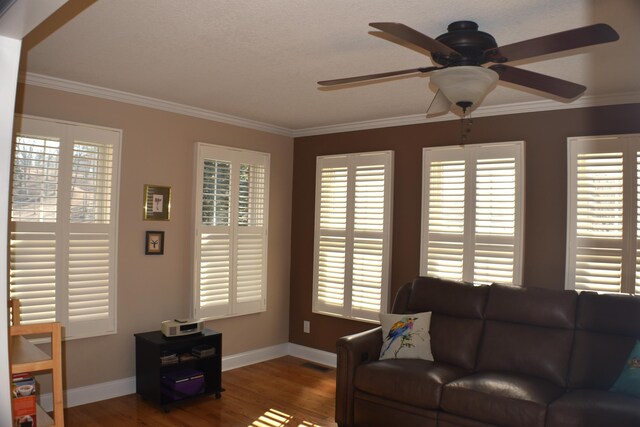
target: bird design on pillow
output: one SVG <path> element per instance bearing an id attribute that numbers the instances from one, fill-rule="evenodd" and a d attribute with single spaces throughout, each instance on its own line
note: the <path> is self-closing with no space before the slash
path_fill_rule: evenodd
<path id="1" fill-rule="evenodd" d="M 396 354 L 402 346 L 405 345 L 404 341 L 411 338 L 411 332 L 413 328 L 416 317 L 409 317 L 407 316 L 398 321 L 393 324 L 388 333 L 385 339 L 389 343 L 381 354 L 382 358 L 386 352 L 397 339 L 400 338 L 402 343 L 398 350 L 397 349 Z"/>

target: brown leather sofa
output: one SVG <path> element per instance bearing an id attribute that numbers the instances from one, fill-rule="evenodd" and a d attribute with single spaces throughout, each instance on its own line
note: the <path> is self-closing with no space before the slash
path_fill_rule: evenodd
<path id="1" fill-rule="evenodd" d="M 558 427 L 579 426 L 640 426 L 640 399 L 624 394 L 609 391 L 622 370 L 629 354 L 640 336 L 640 297 L 498 285 L 476 286 L 421 276 L 400 289 L 394 302 L 392 313 L 415 313 L 431 311 L 430 342 L 435 361 L 412 359 L 378 360 L 383 339 L 380 327 L 361 333 L 341 338 L 337 341 L 337 361 L 336 420 L 340 427 L 511 426 L 519 427 L 536 426 Z"/>

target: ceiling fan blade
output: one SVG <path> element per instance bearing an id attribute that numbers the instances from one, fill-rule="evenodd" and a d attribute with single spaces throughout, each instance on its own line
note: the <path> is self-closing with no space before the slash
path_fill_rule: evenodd
<path id="1" fill-rule="evenodd" d="M 445 96 L 441 90 L 438 90 L 427 110 L 426 117 L 428 118 L 445 114 L 451 109 L 452 102 Z"/>
<path id="2" fill-rule="evenodd" d="M 530 88 L 568 99 L 572 99 L 583 93 L 586 89 L 585 86 L 557 78 L 542 74 L 502 64 L 498 64 L 488 67 L 498 73 L 500 80 Z"/>
<path id="3" fill-rule="evenodd" d="M 547 54 L 615 41 L 619 39 L 618 33 L 609 25 L 600 23 L 552 34 L 515 43 L 487 50 L 484 55 L 488 61 L 501 63 L 530 58 Z"/>
<path id="4" fill-rule="evenodd" d="M 396 71 L 381 73 L 358 76 L 331 80 L 319 81 L 317 85 L 324 86 L 331 86 L 357 82 L 401 75 L 415 73 L 423 73 L 435 70 L 441 67 L 422 67 L 420 68 L 408 69 Z"/>
<path id="5" fill-rule="evenodd" d="M 428 51 L 434 54 L 438 54 L 444 57 L 453 56 L 460 56 L 460 53 L 446 45 L 407 26 L 401 23 L 385 22 L 380 22 L 378 23 L 369 23 L 370 26 L 399 38 Z"/>

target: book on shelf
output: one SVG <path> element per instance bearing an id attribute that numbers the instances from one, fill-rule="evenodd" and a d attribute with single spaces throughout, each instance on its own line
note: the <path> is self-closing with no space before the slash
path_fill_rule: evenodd
<path id="1" fill-rule="evenodd" d="M 201 358 L 205 357 L 209 357 L 215 355 L 215 348 L 212 346 L 205 344 L 201 344 L 203 345 L 199 345 L 192 348 L 192 354 L 197 357 Z"/>
<path id="2" fill-rule="evenodd" d="M 176 352 L 162 352 L 160 355 L 160 361 L 161 365 L 165 365 L 174 364 L 179 362 L 179 358 Z"/>
<path id="3" fill-rule="evenodd" d="M 12 401 L 13 423 L 13 427 L 36 427 L 36 391 L 37 385 L 33 376 L 29 373 L 20 373 L 12 375 Z"/>
<path id="4" fill-rule="evenodd" d="M 179 361 L 182 362 L 192 360 L 194 360 L 198 358 L 194 355 L 190 353 L 183 353 L 179 355 Z"/>

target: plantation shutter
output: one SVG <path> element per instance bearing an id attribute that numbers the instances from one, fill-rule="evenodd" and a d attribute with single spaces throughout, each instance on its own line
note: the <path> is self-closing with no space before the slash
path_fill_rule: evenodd
<path id="1" fill-rule="evenodd" d="M 473 202 L 475 237 L 473 261 L 473 283 L 505 283 L 520 284 L 520 256 L 522 225 L 518 218 L 522 218 L 521 165 L 521 145 L 495 145 L 476 150 L 475 161 L 475 198 Z"/>
<path id="2" fill-rule="evenodd" d="M 197 144 L 197 194 L 195 254 L 194 289 L 194 318 L 212 318 L 260 312 L 266 310 L 267 242 L 268 181 L 269 155 L 261 153 L 202 144 Z"/>
<path id="3" fill-rule="evenodd" d="M 11 297 L 21 299 L 20 321 L 25 324 L 56 321 L 56 311 L 57 254 L 58 240 L 56 236 L 58 208 L 59 177 L 61 150 L 61 142 L 66 136 L 65 125 L 23 118 L 21 122 L 20 130 L 15 139 L 14 150 L 9 249 L 10 276 L 9 281 Z"/>
<path id="4" fill-rule="evenodd" d="M 66 339 L 92 336 L 115 332 L 116 259 L 118 173 L 120 132 L 115 130 L 23 117 L 19 121 L 15 147 L 11 204 L 10 247 L 10 296 L 21 300 L 21 322 L 25 324 L 58 321 L 63 323 Z"/>
<path id="5" fill-rule="evenodd" d="M 200 264 L 198 273 L 199 281 L 199 306 L 201 310 L 208 312 L 210 316 L 221 316 L 229 313 L 230 290 L 231 240 L 231 162 L 202 158 L 200 153 L 199 161 L 202 166 L 198 173 L 202 180 L 198 183 L 198 189 L 202 189 L 200 215 L 198 219 L 200 225 L 197 239 L 199 251 L 196 257 Z M 196 318 L 205 316 L 196 314 Z"/>
<path id="6" fill-rule="evenodd" d="M 243 314 L 254 313 L 266 310 L 266 270 L 267 266 L 266 249 L 267 228 L 265 223 L 266 213 L 265 207 L 266 201 L 266 169 L 263 156 L 259 156 L 253 160 L 245 159 L 240 165 L 236 249 L 237 256 L 236 263 L 236 314 Z"/>
<path id="7" fill-rule="evenodd" d="M 53 322 L 57 320 L 56 296 L 57 272 L 57 253 L 58 241 L 55 230 L 50 229 L 42 224 L 32 223 L 19 224 L 11 223 L 9 256 L 10 260 L 10 277 L 9 282 L 11 298 L 20 299 L 20 320 L 22 324 L 28 324 L 44 322 Z"/>
<path id="8" fill-rule="evenodd" d="M 349 171 L 346 162 L 347 156 L 336 158 L 317 158 L 317 172 L 320 176 L 317 182 L 316 211 L 319 205 L 319 216 L 316 212 L 316 220 L 319 224 L 316 229 L 315 284 L 314 294 L 315 298 L 314 309 L 320 312 L 326 312 L 348 317 L 347 306 L 345 299 L 347 282 L 351 280 L 347 275 L 347 210 Z"/>
<path id="9" fill-rule="evenodd" d="M 421 274 L 459 281 L 463 279 L 463 257 L 465 221 L 466 179 L 466 163 L 463 148 L 451 148 L 453 149 L 424 151 L 423 182 L 424 182 L 423 211 L 427 213 L 423 220 L 423 242 L 427 242 L 421 257 Z"/>
<path id="10" fill-rule="evenodd" d="M 115 327 L 115 308 L 116 290 L 114 285 L 116 274 L 116 256 L 117 250 L 115 221 L 117 201 L 114 186 L 116 164 L 114 162 L 115 146 L 105 142 L 108 136 L 103 130 L 79 128 L 74 130 L 74 140 L 71 173 L 71 186 L 69 210 L 68 282 L 68 314 L 67 327 L 71 333 L 86 335 L 92 330 L 105 330 Z"/>
<path id="11" fill-rule="evenodd" d="M 379 152 L 317 157 L 314 289 L 313 312 L 358 319 L 377 320 L 378 312 L 386 310 L 389 275 L 389 258 L 391 225 L 393 152 Z"/>
<path id="12" fill-rule="evenodd" d="M 451 147 L 427 148 L 423 149 L 423 207 L 421 263 L 420 268 L 421 274 L 453 280 L 480 283 L 491 283 L 495 282 L 519 284 L 521 279 L 522 223 L 522 168 L 523 142 Z"/>
<path id="13" fill-rule="evenodd" d="M 640 147 L 640 137 L 606 137 L 592 138 L 569 138 L 568 195 L 569 199 L 567 253 L 567 289 L 633 293 L 638 290 L 638 241 L 638 151 Z"/>

